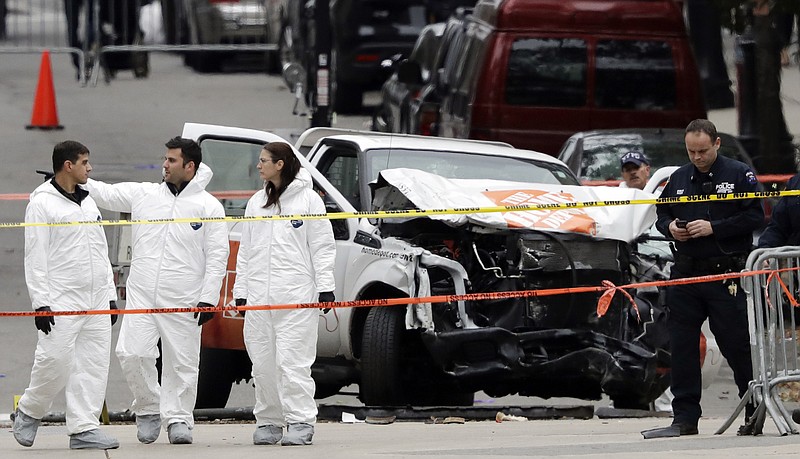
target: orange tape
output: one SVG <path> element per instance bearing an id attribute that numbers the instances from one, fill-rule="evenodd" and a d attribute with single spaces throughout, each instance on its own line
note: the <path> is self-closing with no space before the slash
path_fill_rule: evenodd
<path id="1" fill-rule="evenodd" d="M 30 195 L 31 194 L 0 194 L 0 200 L 28 200 Z"/>
<path id="2" fill-rule="evenodd" d="M 323 303 L 318 302 L 312 303 L 265 305 L 226 306 L 222 307 L 204 308 L 193 307 L 189 308 L 162 308 L 105 310 L 53 311 L 48 312 L 28 311 L 20 311 L 0 312 L 0 317 L 57 316 L 97 315 L 118 314 L 123 315 L 132 314 L 149 314 L 240 311 L 337 308 L 360 307 L 377 307 L 427 303 L 440 303 L 472 300 L 473 301 L 516 298 L 539 297 L 567 294 L 597 292 L 603 292 L 598 302 L 597 314 L 600 318 L 606 313 L 615 294 L 622 291 L 639 315 L 634 299 L 625 289 L 653 286 L 665 286 L 695 284 L 765 274 L 770 274 L 767 280 L 768 284 L 776 273 L 800 270 L 800 267 L 771 270 L 764 270 L 701 276 L 671 280 L 636 283 L 617 286 L 609 281 L 603 281 L 603 285 L 552 289 L 475 293 L 456 295 L 440 295 L 423 297 L 358 300 Z M 792 297 L 784 285 L 787 296 Z M 797 302 L 793 301 L 793 305 L 800 306 Z"/>

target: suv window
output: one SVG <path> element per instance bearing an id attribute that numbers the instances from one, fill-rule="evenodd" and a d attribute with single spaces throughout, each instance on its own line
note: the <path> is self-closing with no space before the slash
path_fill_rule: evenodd
<path id="1" fill-rule="evenodd" d="M 598 40 L 596 54 L 596 68 L 595 103 L 597 107 L 644 110 L 670 110 L 676 107 L 676 73 L 670 44 L 663 41 L 629 40 Z"/>
<path id="2" fill-rule="evenodd" d="M 523 38 L 515 41 L 512 46 L 508 61 L 505 101 L 511 105 L 576 107 L 587 105 L 587 89 L 587 44 L 584 40 L 569 38 Z"/>

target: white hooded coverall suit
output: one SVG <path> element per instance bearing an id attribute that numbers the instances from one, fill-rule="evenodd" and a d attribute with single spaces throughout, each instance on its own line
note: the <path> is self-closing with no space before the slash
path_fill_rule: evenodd
<path id="1" fill-rule="evenodd" d="M 54 398 L 66 387 L 66 421 L 68 434 L 72 435 L 99 428 L 98 420 L 105 396 L 109 366 L 111 338 L 111 323 L 108 315 L 56 316 L 49 335 L 39 331 L 30 383 L 19 402 L 19 410 L 39 420 L 47 413 Z M 48 306 L 54 311 L 108 310 L 110 300 L 117 300 L 105 233 L 102 226 L 77 224 L 66 226 L 33 226 L 25 228 L 25 276 L 33 309 Z M 48 180 L 31 193 L 24 222 L 73 222 L 102 220 L 100 212 L 91 197 L 85 197 L 80 204 L 65 197 Z"/>
<path id="2" fill-rule="evenodd" d="M 217 305 L 229 253 L 226 222 L 198 222 L 187 223 L 147 224 L 132 225 L 132 254 L 130 275 L 127 281 L 127 309 L 190 308 L 201 302 Z M 123 318 L 116 353 L 134 398 L 131 410 L 138 415 L 160 414 L 164 429 L 174 422 L 182 422 L 193 428 L 193 412 L 197 391 L 201 329 L 192 313 L 178 313 L 129 315 Z M 201 162 L 196 175 L 178 195 L 174 195 L 165 183 L 129 183 L 108 184 L 89 179 L 87 185 L 100 207 L 120 212 L 130 212 L 133 220 L 200 218 L 224 217 L 224 210 L 219 201 L 204 189 L 213 174 L 208 166 Z M 157 341 L 162 340 L 162 379 L 159 387 L 155 362 L 158 356 Z"/>
<path id="3" fill-rule="evenodd" d="M 307 220 L 258 221 L 242 223 L 242 233 L 236 268 L 237 274 L 233 292 L 235 298 L 246 298 L 249 305 L 292 304 L 317 302 L 319 292 L 334 292 L 335 243 L 329 220 Z M 257 426 L 268 425 L 283 426 L 287 423 L 316 423 L 317 408 L 314 399 L 315 385 L 311 375 L 311 366 L 315 360 L 319 318 L 318 309 L 248 311 L 245 317 L 244 338 L 247 350 L 253 365 L 252 372 L 255 383 L 255 399 L 254 414 Z M 248 202 L 244 216 L 259 216 L 285 214 L 326 213 L 322 198 L 312 188 L 311 175 L 303 168 L 279 198 L 280 209 L 275 205 L 264 208 L 267 198 L 265 190 L 259 190 Z"/>

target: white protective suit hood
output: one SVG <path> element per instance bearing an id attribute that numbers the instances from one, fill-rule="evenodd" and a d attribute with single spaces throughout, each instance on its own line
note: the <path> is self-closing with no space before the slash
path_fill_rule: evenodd
<path id="1" fill-rule="evenodd" d="M 99 225 L 76 225 L 47 227 L 25 227 L 25 275 L 33 310 L 48 305 L 54 310 L 75 310 L 108 309 L 109 301 L 116 300 L 116 295 L 111 266 L 108 255 L 107 242 L 103 227 Z M 54 216 L 58 222 L 98 221 L 102 219 L 100 212 L 91 195 L 85 198 L 80 205 L 62 195 L 48 180 L 36 188 L 31 194 L 25 217 L 26 222 L 48 222 L 47 215 Z"/>

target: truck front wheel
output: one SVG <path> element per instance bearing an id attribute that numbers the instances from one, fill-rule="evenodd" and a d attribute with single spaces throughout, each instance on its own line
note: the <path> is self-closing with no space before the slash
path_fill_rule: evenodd
<path id="1" fill-rule="evenodd" d="M 360 395 L 364 404 L 368 406 L 472 406 L 475 393 L 459 388 L 453 381 L 445 379 L 444 375 L 433 363 L 416 331 L 405 329 L 405 307 L 377 307 L 370 310 L 365 322 L 362 345 Z"/>

